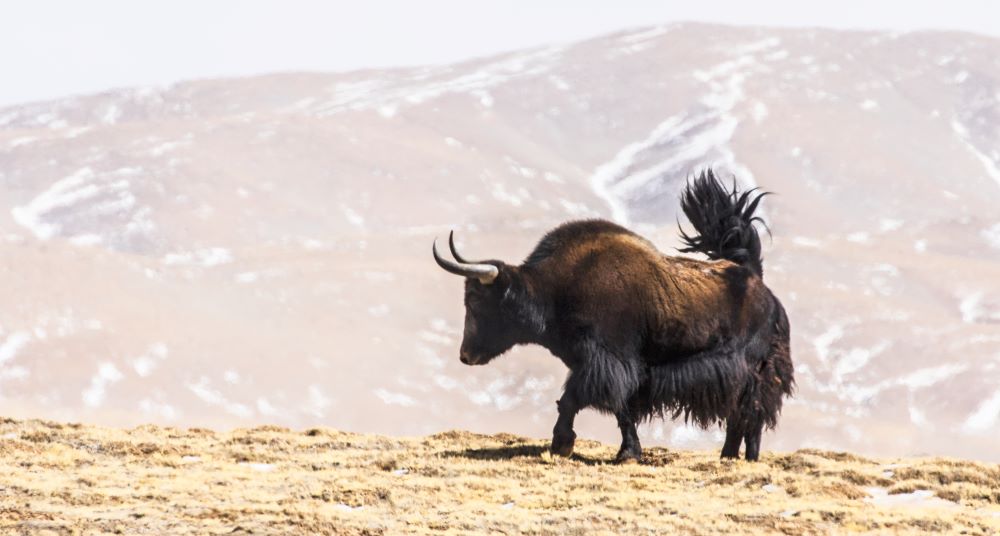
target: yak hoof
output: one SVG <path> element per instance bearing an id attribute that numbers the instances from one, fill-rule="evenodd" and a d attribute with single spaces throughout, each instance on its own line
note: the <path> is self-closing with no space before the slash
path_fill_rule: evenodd
<path id="1" fill-rule="evenodd" d="M 564 457 L 570 457 L 573 452 L 576 435 L 574 433 L 568 436 L 554 436 L 550 448 L 550 452 L 554 455 Z"/>
<path id="2" fill-rule="evenodd" d="M 616 456 L 614 463 L 619 465 L 640 463 L 641 459 L 641 450 L 635 449 L 628 449 L 622 448 Z"/>

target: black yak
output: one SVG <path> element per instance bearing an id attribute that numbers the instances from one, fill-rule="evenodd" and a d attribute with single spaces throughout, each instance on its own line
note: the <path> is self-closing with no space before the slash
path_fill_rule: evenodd
<path id="1" fill-rule="evenodd" d="M 664 255 L 644 238 L 616 224 L 601 220 L 569 222 L 549 232 L 519 267 L 495 260 L 469 261 L 457 253 L 451 234 L 448 241 L 455 261 L 441 257 L 434 243 L 434 260 L 446 271 L 464 276 L 466 317 L 459 358 L 467 365 L 483 365 L 517 344 L 534 343 L 546 348 L 569 368 L 550 447 L 555 455 L 571 456 L 575 439 L 574 416 L 588 406 L 616 416 L 623 441 L 616 462 L 641 459 L 636 423 L 654 416 L 684 417 L 685 421 L 704 427 L 725 422 L 726 436 L 721 456 L 735 459 L 744 440 L 746 460 L 758 460 L 762 430 L 775 427 L 785 396 L 792 394 L 793 368 L 790 355 L 788 319 L 780 302 L 763 283 L 761 249 L 754 213 L 763 195 L 726 189 L 710 170 L 695 178 L 682 193 L 680 205 L 698 234 L 680 234 L 687 247 L 680 251 L 704 253 L 711 262 Z"/>

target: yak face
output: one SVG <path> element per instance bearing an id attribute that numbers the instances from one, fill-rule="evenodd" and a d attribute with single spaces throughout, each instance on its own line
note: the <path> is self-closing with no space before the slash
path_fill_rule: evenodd
<path id="1" fill-rule="evenodd" d="M 511 314 L 512 289 L 508 275 L 502 272 L 496 281 L 490 284 L 484 284 L 475 279 L 467 279 L 465 283 L 465 316 L 464 333 L 460 351 L 460 359 L 462 363 L 470 365 L 483 365 L 505 352 L 523 339 L 518 319 Z"/>
<path id="2" fill-rule="evenodd" d="M 446 259 L 438 252 L 435 241 L 432 246 L 432 253 L 437 264 L 447 272 L 465 277 L 465 305 L 466 309 L 464 333 L 459 359 L 465 364 L 474 365 L 485 364 L 508 350 L 516 344 L 529 342 L 544 330 L 545 323 L 543 310 L 533 298 L 524 275 L 519 268 L 507 265 L 500 261 L 467 261 L 456 250 L 453 232 L 449 237 L 449 248 L 455 260 Z"/>

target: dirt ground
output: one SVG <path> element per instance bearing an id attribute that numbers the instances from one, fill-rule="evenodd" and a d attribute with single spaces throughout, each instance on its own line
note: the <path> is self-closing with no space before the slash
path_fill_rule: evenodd
<path id="1" fill-rule="evenodd" d="M 1000 466 L 952 459 L 869 459 L 846 453 L 805 450 L 788 453 L 764 453 L 760 463 L 721 462 L 716 453 L 647 449 L 642 464 L 612 465 L 616 447 L 580 439 L 573 459 L 550 458 L 546 441 L 501 434 L 489 436 L 457 431 L 421 438 L 398 438 L 352 434 L 329 429 L 291 430 L 266 426 L 229 432 L 149 426 L 125 430 L 82 425 L 5 419 L 0 426 L 0 534 L 452 534 L 475 533 L 504 534 L 748 534 L 911 533 L 1000 534 Z"/>

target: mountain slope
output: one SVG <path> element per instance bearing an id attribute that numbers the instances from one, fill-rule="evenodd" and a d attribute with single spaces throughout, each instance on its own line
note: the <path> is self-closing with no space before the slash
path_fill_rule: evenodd
<path id="1" fill-rule="evenodd" d="M 12 414 L 124 424 L 156 422 L 231 426 L 267 422 L 299 427 L 323 424 L 363 432 L 424 434 L 456 427 L 544 436 L 551 429 L 564 368 L 538 348 L 522 348 L 487 368 L 465 369 L 456 359 L 462 324 L 461 283 L 429 262 L 430 241 L 454 227 L 467 254 L 519 261 L 553 225 L 570 218 L 607 217 L 631 225 L 668 252 L 678 245 L 674 223 L 679 215 L 676 194 L 690 172 L 709 163 L 735 174 L 740 182 L 778 192 L 763 207 L 774 238 L 765 245 L 766 280 L 789 309 L 799 390 L 764 448 L 846 448 L 883 455 L 934 453 L 994 459 L 1000 398 L 1000 166 L 1000 42 L 956 33 L 885 33 L 758 29 L 685 24 L 641 30 L 446 66 L 330 74 L 282 74 L 242 79 L 187 82 L 166 88 L 122 90 L 0 110 L 0 318 L 0 395 Z M 656 421 L 642 430 L 645 444 L 716 447 L 719 434 Z M 614 423 L 590 413 L 579 422 L 583 434 L 614 441 Z"/>

